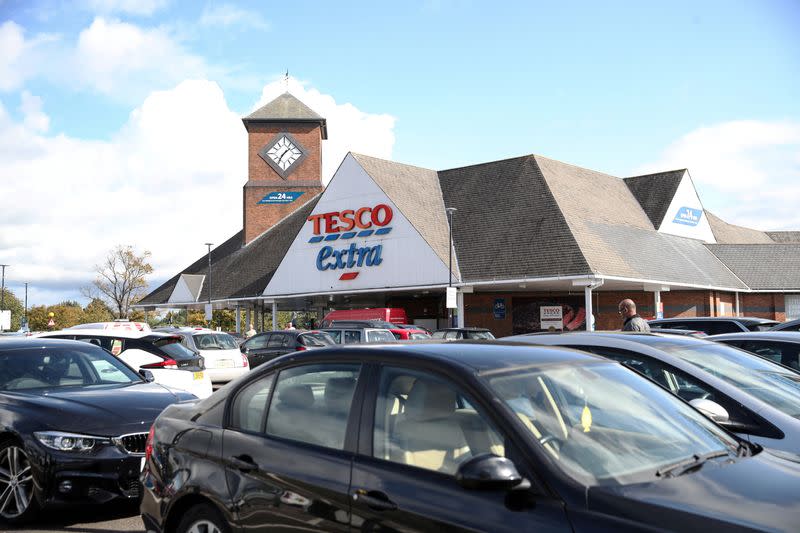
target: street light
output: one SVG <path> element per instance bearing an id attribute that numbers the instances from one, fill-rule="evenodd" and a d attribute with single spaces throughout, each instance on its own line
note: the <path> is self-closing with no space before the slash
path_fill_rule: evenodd
<path id="1" fill-rule="evenodd" d="M 208 305 L 209 313 L 208 324 L 209 328 L 211 328 L 213 316 L 213 310 L 211 306 L 211 292 L 212 288 L 211 269 L 211 247 L 214 243 L 204 243 L 208 248 L 208 271 L 207 275 L 208 281 L 208 289 L 207 293 L 208 299 Z"/>
<path id="2" fill-rule="evenodd" d="M 447 207 L 446 210 L 449 228 L 449 276 L 448 293 L 452 286 L 452 266 L 453 244 L 452 232 L 453 216 L 457 209 L 452 207 Z M 448 323 L 451 328 L 453 325 L 453 317 L 452 308 L 448 306 Z"/>
<path id="3" fill-rule="evenodd" d="M 5 268 L 10 265 L 6 264 L 2 264 L 0 267 L 2 267 L 2 281 L 0 285 L 0 311 L 4 310 L 4 280 Z M 0 326 L 0 332 L 3 329 L 1 325 Z"/>
<path id="4" fill-rule="evenodd" d="M 28 324 L 27 306 L 28 300 L 28 282 L 25 282 L 25 306 L 24 310 L 25 324 L 26 327 L 29 327 Z"/>

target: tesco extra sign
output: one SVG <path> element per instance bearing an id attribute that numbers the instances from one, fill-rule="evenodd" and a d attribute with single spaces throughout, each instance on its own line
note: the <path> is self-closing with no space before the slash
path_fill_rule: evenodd
<path id="1" fill-rule="evenodd" d="M 392 229 L 390 225 L 393 218 L 393 210 L 387 204 L 379 204 L 372 207 L 364 207 L 311 215 L 306 220 L 312 224 L 312 236 L 308 242 L 313 244 L 356 239 L 365 239 L 390 233 Z M 377 266 L 382 263 L 382 244 L 359 245 L 351 241 L 348 245 L 340 246 L 326 244 L 317 252 L 316 267 L 319 271 L 340 270 Z M 342 273 L 339 280 L 352 280 L 358 276 L 358 271 Z"/>

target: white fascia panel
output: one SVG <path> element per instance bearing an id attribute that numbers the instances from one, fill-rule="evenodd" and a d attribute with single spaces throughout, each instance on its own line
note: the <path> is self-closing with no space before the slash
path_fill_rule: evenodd
<path id="1" fill-rule="evenodd" d="M 319 235 L 314 234 L 314 222 L 307 220 L 289 249 L 263 294 L 268 297 L 292 294 L 314 294 L 379 288 L 425 286 L 446 283 L 449 279 L 448 268 L 404 215 L 352 156 L 348 154 L 331 180 L 311 215 L 352 210 L 384 204 L 392 209 L 392 220 L 384 228 L 392 228 L 388 234 L 317 242 L 309 242 L 315 237 L 326 237 L 325 229 L 323 224 Z M 370 266 L 318 269 L 318 261 L 323 266 L 337 263 L 333 257 L 320 259 L 321 250 L 327 246 L 332 251 L 350 250 L 351 244 L 360 249 L 371 249 L 374 256 L 379 249 L 381 264 Z M 343 274 L 357 275 L 354 279 L 340 279 Z M 348 232 L 337 232 L 341 235 Z"/>
<path id="2" fill-rule="evenodd" d="M 181 275 L 178 280 L 168 300 L 168 303 L 181 303 L 194 302 L 197 300 L 197 296 L 193 294 L 188 285 L 184 275 Z"/>
<path id="3" fill-rule="evenodd" d="M 662 221 L 658 232 L 701 240 L 707 243 L 717 243 L 714 236 L 700 200 L 688 171 L 685 172 Z"/>

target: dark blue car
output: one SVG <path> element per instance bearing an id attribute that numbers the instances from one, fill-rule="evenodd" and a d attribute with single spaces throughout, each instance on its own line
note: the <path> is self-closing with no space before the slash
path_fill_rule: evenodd
<path id="1" fill-rule="evenodd" d="M 795 531 L 800 523 L 800 458 L 776 454 L 738 439 L 662 388 L 616 362 L 568 349 L 485 341 L 466 343 L 333 347 L 288 355 L 271 361 L 195 405 L 172 405 L 157 418 L 150 436 L 142 479 L 145 491 L 141 507 L 146 529 L 160 532 L 331 531 L 494 531 L 639 531 L 643 529 L 686 531 Z"/>

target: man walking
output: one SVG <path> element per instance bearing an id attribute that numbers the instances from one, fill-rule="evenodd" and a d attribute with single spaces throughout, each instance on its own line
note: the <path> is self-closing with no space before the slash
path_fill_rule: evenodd
<path id="1" fill-rule="evenodd" d="M 624 320 L 622 331 L 627 331 L 650 332 L 650 328 L 647 322 L 636 313 L 636 305 L 634 301 L 630 299 L 625 299 L 620 302 L 618 307 L 619 313 L 623 316 Z"/>

